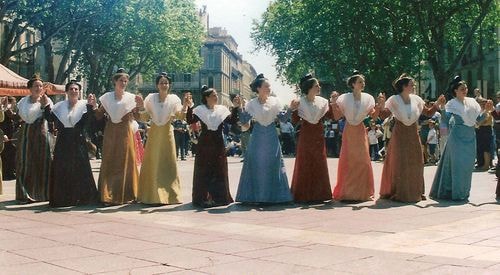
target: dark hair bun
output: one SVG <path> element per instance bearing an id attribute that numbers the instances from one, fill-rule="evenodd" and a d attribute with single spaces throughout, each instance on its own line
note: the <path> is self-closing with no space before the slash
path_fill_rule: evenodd
<path id="1" fill-rule="evenodd" d="M 126 74 L 127 73 L 125 69 L 123 68 L 118 68 L 116 72 L 116 74 Z"/>
<path id="2" fill-rule="evenodd" d="M 202 92 L 203 92 L 209 89 L 210 88 L 206 85 L 203 85 L 200 90 Z"/>
<path id="3" fill-rule="evenodd" d="M 456 75 L 453 79 L 451 83 L 451 84 L 455 84 L 461 81 L 462 81 L 462 79 L 460 75 Z"/>
<path id="4" fill-rule="evenodd" d="M 264 75 L 263 73 L 259 73 L 255 79 L 254 79 L 250 85 L 250 87 L 253 92 L 257 92 L 257 88 L 261 87 L 262 83 L 264 83 L 267 79 Z"/>
<path id="5" fill-rule="evenodd" d="M 301 78 L 299 84 L 301 85 L 306 81 L 312 79 L 313 77 L 311 73 L 309 73 L 307 74 Z"/>
<path id="6" fill-rule="evenodd" d="M 357 75 L 361 75 L 361 72 L 358 70 L 354 69 L 352 72 L 351 76 Z"/>

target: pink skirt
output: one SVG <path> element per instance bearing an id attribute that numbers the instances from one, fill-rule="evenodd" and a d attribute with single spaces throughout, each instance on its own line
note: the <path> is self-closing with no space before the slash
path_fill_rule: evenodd
<path id="1" fill-rule="evenodd" d="M 374 180 L 369 151 L 369 147 L 366 128 L 362 122 L 358 125 L 354 126 L 346 124 L 342 137 L 342 144 L 338 167 L 337 178 L 337 183 L 334 189 L 333 195 L 335 200 L 365 201 L 373 199 L 374 191 Z"/>

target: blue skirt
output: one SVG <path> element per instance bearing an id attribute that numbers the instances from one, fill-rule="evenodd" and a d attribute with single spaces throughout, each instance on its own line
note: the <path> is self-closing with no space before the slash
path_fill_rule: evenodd
<path id="1" fill-rule="evenodd" d="M 467 200 L 470 194 L 472 174 L 476 155 L 476 136 L 474 127 L 463 125 L 463 121 L 460 116 L 453 115 L 450 121 L 450 133 L 447 140 L 442 157 L 435 175 L 430 193 L 430 197 L 436 199 L 459 200 Z"/>
<path id="2" fill-rule="evenodd" d="M 254 125 L 246 153 L 237 193 L 236 201 L 241 202 L 266 203 L 279 203 L 292 201 L 292 197 L 289 186 L 281 151 L 281 148 L 274 123 L 267 126 L 263 126 L 256 122 Z"/>

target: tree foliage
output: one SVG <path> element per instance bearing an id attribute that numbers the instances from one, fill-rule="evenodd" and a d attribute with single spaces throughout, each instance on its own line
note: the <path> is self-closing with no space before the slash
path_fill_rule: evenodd
<path id="1" fill-rule="evenodd" d="M 126 68 L 133 77 L 139 74 L 147 77 L 159 69 L 169 70 L 193 71 L 200 67 L 201 61 L 199 53 L 203 37 L 203 31 L 193 0 L 87 0 L 20 1 L 0 1 L 0 21 L 7 22 L 6 26 L 16 32 L 5 32 L 6 36 L 2 38 L 13 42 L 1 44 L 5 46 L 0 53 L 0 62 L 6 65 L 19 51 L 31 51 L 42 45 L 45 49 L 46 66 L 40 69 L 47 73 L 51 82 L 62 83 L 72 74 L 76 72 L 88 79 L 89 89 L 93 92 L 100 93 L 110 88 L 109 80 L 113 70 L 120 66 Z M 41 39 L 34 46 L 15 49 L 15 42 L 23 35 L 24 25 L 41 31 Z"/>
<path id="2" fill-rule="evenodd" d="M 276 65 L 279 75 L 291 83 L 297 83 L 298 79 L 308 72 L 313 71 L 321 80 L 331 82 L 336 89 L 346 89 L 345 80 L 354 69 L 361 70 L 367 77 L 367 90 L 373 92 L 386 91 L 391 90 L 391 81 L 403 72 L 418 75 L 420 60 L 428 60 L 438 83 L 438 89 L 442 89 L 457 67 L 464 50 L 469 47 L 479 24 L 484 21 L 485 16 L 494 13 L 491 0 L 444 1 L 434 0 L 402 1 L 378 0 L 274 0 L 260 20 L 254 22 L 252 37 L 258 49 L 265 49 L 277 58 Z M 453 62 L 448 62 L 450 53 L 454 54 Z M 463 33 L 464 24 L 470 27 Z"/>

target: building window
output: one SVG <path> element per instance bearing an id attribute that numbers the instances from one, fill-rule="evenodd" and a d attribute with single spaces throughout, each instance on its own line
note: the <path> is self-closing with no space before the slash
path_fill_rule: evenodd
<path id="1" fill-rule="evenodd" d="M 213 88 L 214 86 L 214 80 L 213 76 L 209 76 L 208 79 L 208 86 L 209 88 Z"/>
<path id="2" fill-rule="evenodd" d="M 215 64 L 215 58 L 213 53 L 209 53 L 211 54 L 208 54 L 208 68 L 210 69 L 214 68 Z"/>

